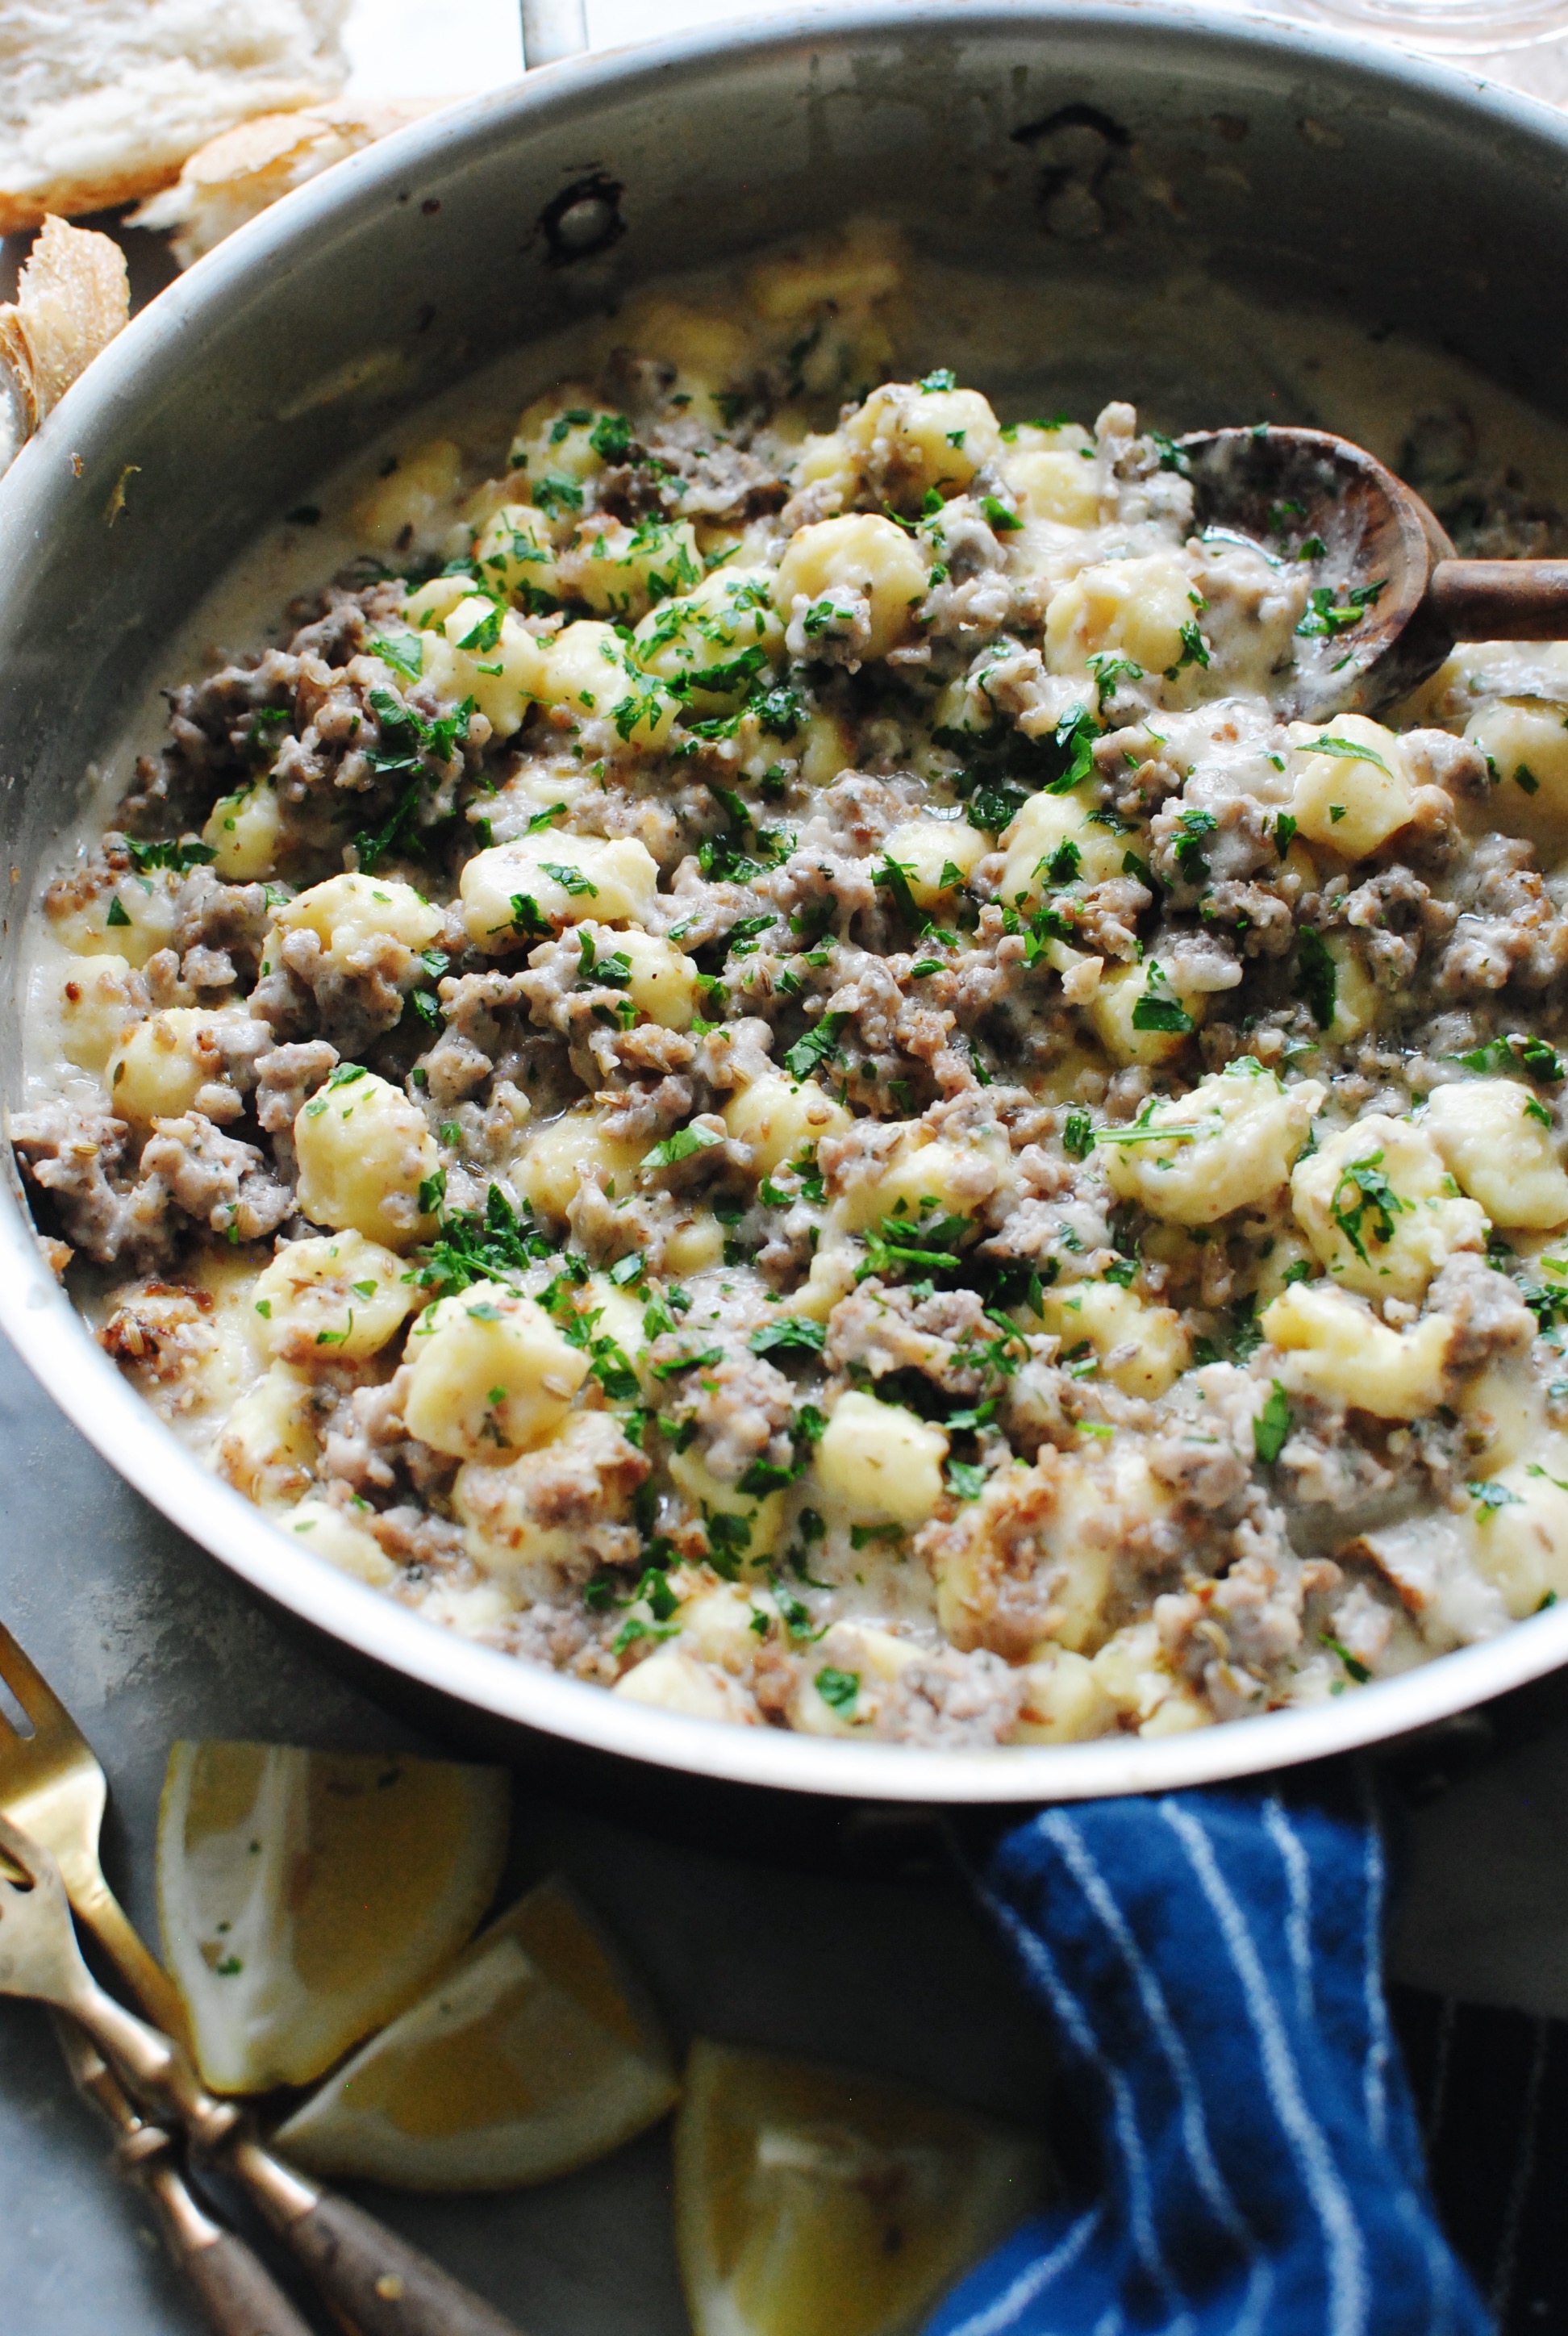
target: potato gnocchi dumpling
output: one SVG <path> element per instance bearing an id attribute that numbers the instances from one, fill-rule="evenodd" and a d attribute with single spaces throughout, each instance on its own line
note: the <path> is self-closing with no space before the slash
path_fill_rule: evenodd
<path id="1" fill-rule="evenodd" d="M 1397 737 L 1380 725 L 1357 715 L 1346 715 L 1329 725 L 1292 724 L 1289 732 L 1295 768 L 1290 806 L 1299 832 L 1310 842 L 1355 861 L 1368 857 L 1409 822 L 1414 810 L 1413 791 L 1405 772 L 1403 750 Z"/>
<path id="2" fill-rule="evenodd" d="M 311 887 L 281 905 L 275 913 L 280 932 L 310 932 L 319 939 L 327 957 L 339 966 L 347 967 L 360 952 L 384 949 L 389 939 L 414 951 L 433 944 L 443 927 L 443 914 L 409 884 L 355 872 L 338 875 Z"/>
<path id="3" fill-rule="evenodd" d="M 1203 598 L 1185 565 L 1173 553 L 1158 552 L 1086 566 L 1050 599 L 1045 634 L 1047 659 L 1054 672 L 1089 670 L 1091 659 L 1115 657 L 1140 666 L 1142 676 L 1151 672 L 1174 678 L 1183 663 L 1202 662 L 1192 644 L 1200 642 Z"/>
<path id="4" fill-rule="evenodd" d="M 814 1464 L 816 1477 L 829 1501 L 838 1502 L 859 1519 L 890 1519 L 904 1524 L 925 1522 L 942 1495 L 941 1464 L 950 1446 L 947 1434 L 902 1407 L 851 1389 L 841 1397 L 816 1447 Z"/>
<path id="5" fill-rule="evenodd" d="M 615 923 L 642 922 L 652 910 L 658 869 L 644 844 L 635 837 L 603 841 L 550 830 L 479 852 L 463 866 L 461 881 L 463 914 L 473 947 L 488 952 L 507 952 L 537 941 L 549 930 L 592 919 Z"/>
<path id="6" fill-rule="evenodd" d="M 1568 1224 L 1568 1178 L 1559 1155 L 1553 1116 L 1530 1088 L 1515 1079 L 1479 1079 L 1437 1086 L 1428 1100 L 1422 1124 L 1459 1187 L 1483 1208 L 1493 1225 L 1502 1229 L 1550 1231 Z"/>
<path id="7" fill-rule="evenodd" d="M 1290 1182 L 1295 1218 L 1324 1266 L 1339 1286 L 1371 1298 L 1418 1300 L 1448 1257 L 1457 1251 L 1485 1251 L 1488 1222 L 1477 1202 L 1462 1196 L 1429 1128 L 1372 1113 L 1334 1135 L 1296 1167 Z"/>
<path id="8" fill-rule="evenodd" d="M 776 1074 L 765 1074 L 738 1089 L 726 1104 L 722 1116 L 731 1136 L 749 1147 L 753 1167 L 765 1177 L 799 1157 L 812 1163 L 823 1136 L 841 1132 L 852 1124 L 850 1113 L 810 1076 L 796 1080 Z"/>
<path id="9" fill-rule="evenodd" d="M 1529 839 L 1554 858 L 1568 848 L 1568 702 L 1523 696 L 1485 704 L 1468 727 L 1466 737 L 1484 758 L 1487 784 L 1465 807 L 1477 825 Z"/>
<path id="10" fill-rule="evenodd" d="M 398 1568 L 366 1528 L 350 1512 L 317 1497 L 307 1497 L 278 1516 L 279 1530 L 300 1537 L 300 1545 L 310 1553 L 373 1588 L 386 1589 L 398 1579 Z"/>
<path id="11" fill-rule="evenodd" d="M 52 886 L 40 918 L 29 1092 L 9 1127 L 40 1222 L 108 1350 L 163 1419 L 275 1522 L 283 1549 L 654 1716 L 947 1748 L 1174 1734 L 1353 1691 L 1568 1597 L 1568 655 L 1544 644 L 1469 647 L 1399 709 L 1300 719 L 1303 676 L 1348 675 L 1374 606 L 1287 503 L 1261 543 L 1201 527 L 1182 444 L 1121 402 L 1067 417 L 962 375 L 897 233 L 868 221 L 768 254 L 717 286 L 655 287 L 573 327 L 507 415 L 401 433 L 323 495 L 323 584 L 237 658 L 200 660 L 169 693 L 170 743 L 126 774 L 112 820 Z M 1508 447 L 1494 469 L 1456 482 L 1444 517 L 1495 550 L 1514 527 L 1568 533 Z"/>
<path id="12" fill-rule="evenodd" d="M 774 596 L 780 613 L 803 645 L 845 647 L 852 662 L 884 657 L 915 631 L 914 611 L 930 586 L 930 569 L 914 540 L 892 521 L 878 513 L 837 516 L 802 530 L 786 549 L 777 572 Z"/>
<path id="13" fill-rule="evenodd" d="M 1106 1144 L 1105 1174 L 1112 1188 L 1123 1200 L 1139 1204 L 1156 1219 L 1189 1225 L 1211 1225 L 1243 1209 L 1265 1209 L 1284 1191 L 1325 1095 L 1321 1085 L 1304 1079 L 1287 1088 L 1252 1057 L 1242 1056 L 1220 1074 L 1203 1080 L 1184 1095 L 1156 1103 L 1125 1132 L 1125 1140 Z"/>
<path id="14" fill-rule="evenodd" d="M 1442 1400 L 1453 1325 L 1439 1313 L 1407 1329 L 1392 1328 L 1371 1313 L 1367 1304 L 1343 1290 L 1309 1282 L 1290 1288 L 1272 1302 L 1261 1319 L 1264 1336 L 1281 1353 L 1283 1381 L 1331 1402 L 1338 1399 L 1378 1419 L 1410 1422 L 1435 1409 Z"/>
<path id="15" fill-rule="evenodd" d="M 219 1104 L 216 1098 L 229 1085 L 229 1055 L 224 1040 L 239 1036 L 240 1013 L 235 1008 L 170 1007 L 132 1023 L 107 1059 L 105 1075 L 110 1101 L 119 1115 L 144 1126 L 187 1113 L 205 1095 L 208 1116 L 220 1118 L 226 1115 L 229 1095 Z"/>
<path id="16" fill-rule="evenodd" d="M 326 1087 L 300 1108 L 292 1130 L 298 1167 L 297 1198 L 302 1213 L 316 1222 L 357 1232 L 393 1250 L 404 1250 L 433 1231 L 441 1155 L 423 1112 L 399 1087 L 357 1066 L 339 1066 Z"/>
<path id="17" fill-rule="evenodd" d="M 268 1355 L 294 1364 L 358 1362 L 380 1351 L 399 1330 L 417 1299 L 400 1255 L 350 1229 L 330 1236 L 310 1237 L 285 1244 L 255 1282 L 252 1304 L 260 1322 L 260 1345 Z"/>
<path id="18" fill-rule="evenodd" d="M 262 780 L 219 799 L 202 825 L 202 841 L 213 850 L 215 872 L 233 882 L 245 882 L 269 876 L 274 871 L 284 832 L 283 808 L 274 785 Z"/>
<path id="19" fill-rule="evenodd" d="M 74 1067 L 93 1073 L 102 1072 L 131 1025 L 145 1013 L 144 993 L 125 957 L 107 952 L 95 956 L 69 959 L 59 984 L 59 1015 L 61 1052 Z"/>
<path id="20" fill-rule="evenodd" d="M 485 1573 L 502 1579 L 531 1575 L 543 1589 L 586 1577 L 596 1566 L 599 1550 L 625 1532 L 641 1467 L 621 1426 L 605 1413 L 585 1410 L 568 1415 L 555 1435 L 507 1462 L 495 1455 L 468 1460 L 458 1469 L 452 1489 L 453 1512 L 464 1526 L 467 1554 Z M 584 1538 L 582 1506 L 562 1505 L 561 1488 L 579 1481 L 592 1484 L 595 1538 Z"/>
<path id="21" fill-rule="evenodd" d="M 565 1426 L 573 1397 L 589 1371 L 582 1348 L 570 1345 L 538 1303 L 500 1282 L 481 1281 L 433 1307 L 414 1326 L 410 1339 L 411 1375 L 402 1413 L 411 1433 L 435 1450 L 464 1459 L 513 1456 L 546 1442 Z"/>
<path id="22" fill-rule="evenodd" d="M 1089 1359 L 1090 1369 L 1097 1360 L 1101 1376 L 1125 1395 L 1153 1398 L 1164 1395 L 1192 1359 L 1192 1340 L 1180 1317 L 1169 1307 L 1151 1307 L 1129 1290 L 1110 1282 L 1070 1283 L 1043 1293 L 1038 1311 L 1045 1327 L 1057 1337 L 1069 1367 Z"/>

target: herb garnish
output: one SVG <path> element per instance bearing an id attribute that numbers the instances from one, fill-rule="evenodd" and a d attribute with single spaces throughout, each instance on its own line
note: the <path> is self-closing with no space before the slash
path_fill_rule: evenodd
<path id="1" fill-rule="evenodd" d="M 1414 1204 L 1398 1196 L 1382 1169 L 1384 1153 L 1380 1150 L 1347 1164 L 1334 1191 L 1329 1213 L 1362 1263 L 1369 1263 L 1362 1230 L 1369 1215 L 1372 1239 L 1384 1245 L 1394 1238 L 1396 1215 L 1411 1212 Z M 1348 1192 L 1353 1196 L 1353 1205 L 1346 1205 L 1343 1196 Z"/>

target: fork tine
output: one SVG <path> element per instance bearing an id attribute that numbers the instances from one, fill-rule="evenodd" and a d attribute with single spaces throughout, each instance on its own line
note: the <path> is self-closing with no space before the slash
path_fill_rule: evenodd
<path id="1" fill-rule="evenodd" d="M 23 1738 L 0 1723 L 0 1780 L 11 1770 L 10 1806 L 27 1809 L 29 1822 L 48 1837 L 44 1845 L 63 1868 L 72 1909 L 118 1969 L 137 2000 L 162 2031 L 183 2041 L 190 2032 L 183 2003 L 175 1987 L 132 1926 L 102 1872 L 98 1832 L 109 1789 L 102 1764 L 68 1709 L 5 1624 L 0 1621 L 0 1675 L 35 1728 L 33 1737 Z M 53 1788 L 43 1797 L 30 1803 L 27 1786 L 39 1778 Z M 0 1793 L 0 1847 L 3 1844 L 6 1797 Z"/>
<path id="2" fill-rule="evenodd" d="M 68 1710 L 10 1630 L 0 1621 L 0 1676 L 40 1736 L 63 1736 L 85 1742 Z"/>

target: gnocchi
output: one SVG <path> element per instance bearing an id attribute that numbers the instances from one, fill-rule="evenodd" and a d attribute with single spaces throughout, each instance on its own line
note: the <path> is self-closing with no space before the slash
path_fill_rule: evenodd
<path id="1" fill-rule="evenodd" d="M 433 1449 L 467 1461 L 511 1458 L 550 1440 L 563 1426 L 589 1366 L 583 1350 L 569 1343 L 551 1319 L 531 1299 L 521 1297 L 504 1282 L 479 1281 L 460 1295 L 442 1299 L 415 1324 L 411 1337 L 412 1375 L 402 1409 L 409 1432 Z"/>
<path id="2" fill-rule="evenodd" d="M 1431 1133 L 1417 1124 L 1373 1113 L 1332 1136 L 1292 1172 L 1291 1189 L 1296 1219 L 1322 1263 L 1341 1287 L 1368 1296 L 1408 1300 L 1422 1297 L 1435 1274 L 1454 1251 L 1485 1250 L 1488 1222 L 1477 1202 L 1461 1195 Z"/>
<path id="3" fill-rule="evenodd" d="M 593 919 L 614 924 L 641 922 L 651 913 L 657 868 L 644 844 L 633 837 L 606 841 L 551 832 L 480 852 L 465 864 L 460 884 L 464 922 L 474 947 L 495 954 L 531 944 L 553 929 Z"/>
<path id="4" fill-rule="evenodd" d="M 301 1107 L 293 1125 L 298 1166 L 298 1202 L 303 1214 L 315 1222 L 355 1232 L 391 1250 L 403 1251 L 434 1231 L 440 1155 L 423 1113 L 389 1082 L 354 1065 Z"/>
<path id="5" fill-rule="evenodd" d="M 416 1300 L 401 1256 L 350 1228 L 331 1236 L 311 1237 L 286 1244 L 256 1280 L 251 1302 L 260 1325 L 260 1343 L 268 1355 L 297 1366 L 358 1362 L 380 1351 L 399 1330 Z"/>

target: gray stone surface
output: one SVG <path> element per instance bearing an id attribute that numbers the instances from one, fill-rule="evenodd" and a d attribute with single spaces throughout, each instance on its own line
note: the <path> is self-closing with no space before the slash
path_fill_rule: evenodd
<path id="1" fill-rule="evenodd" d="M 515 1779 L 514 1886 L 554 1866 L 568 1872 L 631 1952 L 681 2039 L 700 2031 L 899 2073 L 1027 2121 L 1038 2118 L 1047 2081 L 1045 2041 L 997 1950 L 957 1891 L 941 1885 L 847 1880 L 717 1854 L 555 1803 L 520 1773 Z M 103 1759 L 112 1786 L 104 1863 L 136 1921 L 155 1937 L 151 1865 L 158 1794 L 169 1744 L 176 1736 L 231 1736 L 366 1748 L 417 1744 L 414 1734 L 300 1650 L 229 1576 L 115 1479 L 0 1342 L 0 1612 L 78 1718 Z M 202 2323 L 161 2253 L 139 2204 L 104 2165 L 106 2131 L 72 2093 L 43 2013 L 0 1998 L 0 2336 L 193 2336 Z M 668 2135 L 662 2129 L 588 2172 L 535 2192 L 445 2200 L 365 2191 L 358 2195 L 540 2336 L 675 2336 L 686 2329 L 670 2236 Z"/>

